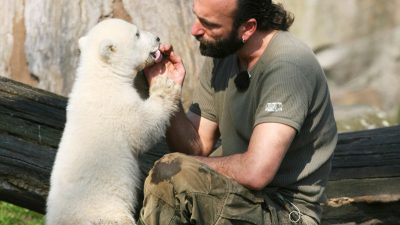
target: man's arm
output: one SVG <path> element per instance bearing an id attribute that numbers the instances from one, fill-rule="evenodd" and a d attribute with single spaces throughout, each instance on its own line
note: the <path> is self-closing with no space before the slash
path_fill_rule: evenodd
<path id="1" fill-rule="evenodd" d="M 263 123 L 256 126 L 253 131 L 247 151 L 243 153 L 224 157 L 209 158 L 205 157 L 195 157 L 199 160 L 218 172 L 233 179 L 247 188 L 255 190 L 261 190 L 272 181 L 290 145 L 296 134 L 296 130 L 289 126 L 277 123 Z"/>
<path id="2" fill-rule="evenodd" d="M 219 135 L 218 127 L 216 123 L 190 112 L 186 115 L 184 112 L 182 105 L 179 105 L 180 109 L 171 120 L 171 125 L 167 131 L 167 141 L 172 150 L 181 152 L 192 155 L 208 156 L 212 151 L 215 143 Z M 178 84 L 182 86 L 184 81 L 185 74 L 186 72 L 181 58 L 177 55 L 175 53 L 171 45 L 165 44 L 160 45 L 160 51 L 166 56 L 161 62 L 149 67 L 144 70 L 147 79 L 150 86 L 152 85 L 152 81 L 156 76 L 165 75 L 176 82 Z"/>
<path id="3" fill-rule="evenodd" d="M 168 144 L 173 150 L 191 155 L 203 156 L 207 156 L 212 153 L 213 148 L 216 141 L 219 136 L 219 132 L 217 124 L 196 114 L 189 111 L 186 115 L 181 105 L 179 112 L 175 114 L 171 121 L 171 124 L 167 131 L 167 140 Z"/>
<path id="4" fill-rule="evenodd" d="M 171 120 L 171 126 L 167 133 L 167 139 L 171 147 L 179 151 L 194 155 L 200 155 L 197 158 L 218 172 L 235 180 L 239 183 L 251 189 L 259 190 L 263 188 L 272 181 L 290 145 L 296 134 L 296 130 L 289 126 L 277 123 L 263 123 L 256 126 L 253 131 L 248 149 L 245 153 L 222 157 L 210 158 L 204 157 L 210 154 L 216 140 L 219 136 L 218 124 L 190 112 L 186 116 L 181 106 L 179 111 Z M 150 85 L 153 78 L 160 75 L 166 75 L 177 83 L 183 85 L 185 70 L 181 58 L 174 53 L 171 45 L 161 45 L 160 50 L 165 54 L 170 56 L 159 63 L 144 70 Z"/>

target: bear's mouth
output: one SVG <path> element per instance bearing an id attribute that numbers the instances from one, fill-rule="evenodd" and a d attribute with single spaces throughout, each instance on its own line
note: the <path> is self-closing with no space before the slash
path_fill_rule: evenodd
<path id="1" fill-rule="evenodd" d="M 153 59 L 155 63 L 157 63 L 161 62 L 163 58 L 162 54 L 158 48 L 157 50 L 156 50 L 152 52 L 150 52 L 150 55 Z"/>

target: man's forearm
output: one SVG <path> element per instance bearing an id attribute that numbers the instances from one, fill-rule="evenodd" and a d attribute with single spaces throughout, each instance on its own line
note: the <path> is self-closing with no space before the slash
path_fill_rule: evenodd
<path id="1" fill-rule="evenodd" d="M 240 182 L 241 178 L 239 177 L 239 173 L 237 172 L 241 170 L 241 162 L 242 154 L 235 154 L 235 155 L 219 157 L 208 157 L 196 156 L 195 158 L 214 170 L 223 175 L 231 178 L 239 182 Z M 240 171 L 243 172 L 245 171 Z"/>
<path id="2" fill-rule="evenodd" d="M 282 161 L 290 145 L 296 134 L 296 130 L 289 126 L 278 123 L 263 123 L 257 125 L 254 129 L 247 149 L 241 153 L 228 156 L 211 158 L 197 157 L 196 158 L 209 166 L 209 167 L 222 174 L 233 179 L 244 186 L 254 190 L 261 190 L 272 181 L 279 168 Z"/>
<path id="3" fill-rule="evenodd" d="M 171 124 L 167 131 L 166 136 L 167 142 L 169 146 L 172 151 L 180 152 L 191 155 L 202 155 L 202 146 L 199 135 L 191 122 L 187 117 L 181 104 L 180 103 L 178 112 L 171 118 Z"/>
<path id="4" fill-rule="evenodd" d="M 230 156 L 218 157 L 194 157 L 205 164 L 217 172 L 234 180 L 240 184 L 252 190 L 260 190 L 266 186 L 272 179 L 272 173 L 270 178 L 261 177 L 258 173 L 253 170 L 257 169 L 251 165 L 253 165 L 250 158 L 245 154 L 235 154 Z M 269 176 L 269 173 L 264 175 Z M 265 182 L 266 179 L 269 182 Z"/>

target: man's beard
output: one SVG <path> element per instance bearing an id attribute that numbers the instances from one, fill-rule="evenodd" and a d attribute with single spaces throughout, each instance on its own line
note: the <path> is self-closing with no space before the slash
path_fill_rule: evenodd
<path id="1" fill-rule="evenodd" d="M 223 58 L 234 53 L 241 48 L 244 44 L 242 40 L 238 37 L 238 34 L 237 29 L 234 29 L 227 38 L 219 39 L 215 41 L 206 41 L 201 39 L 203 38 L 196 38 L 199 40 L 200 44 L 200 51 L 202 55 L 217 58 Z"/>

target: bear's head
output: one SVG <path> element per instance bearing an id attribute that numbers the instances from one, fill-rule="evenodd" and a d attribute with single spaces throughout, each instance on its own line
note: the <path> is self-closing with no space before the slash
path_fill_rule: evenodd
<path id="1" fill-rule="evenodd" d="M 138 29 L 135 25 L 120 19 L 106 19 L 96 25 L 84 36 L 79 39 L 79 48 L 81 52 L 81 60 L 90 62 L 91 63 L 101 64 L 101 68 L 109 69 L 115 74 L 123 76 L 131 76 L 143 68 L 163 59 L 159 50 L 160 39 L 156 36 L 148 32 Z"/>

